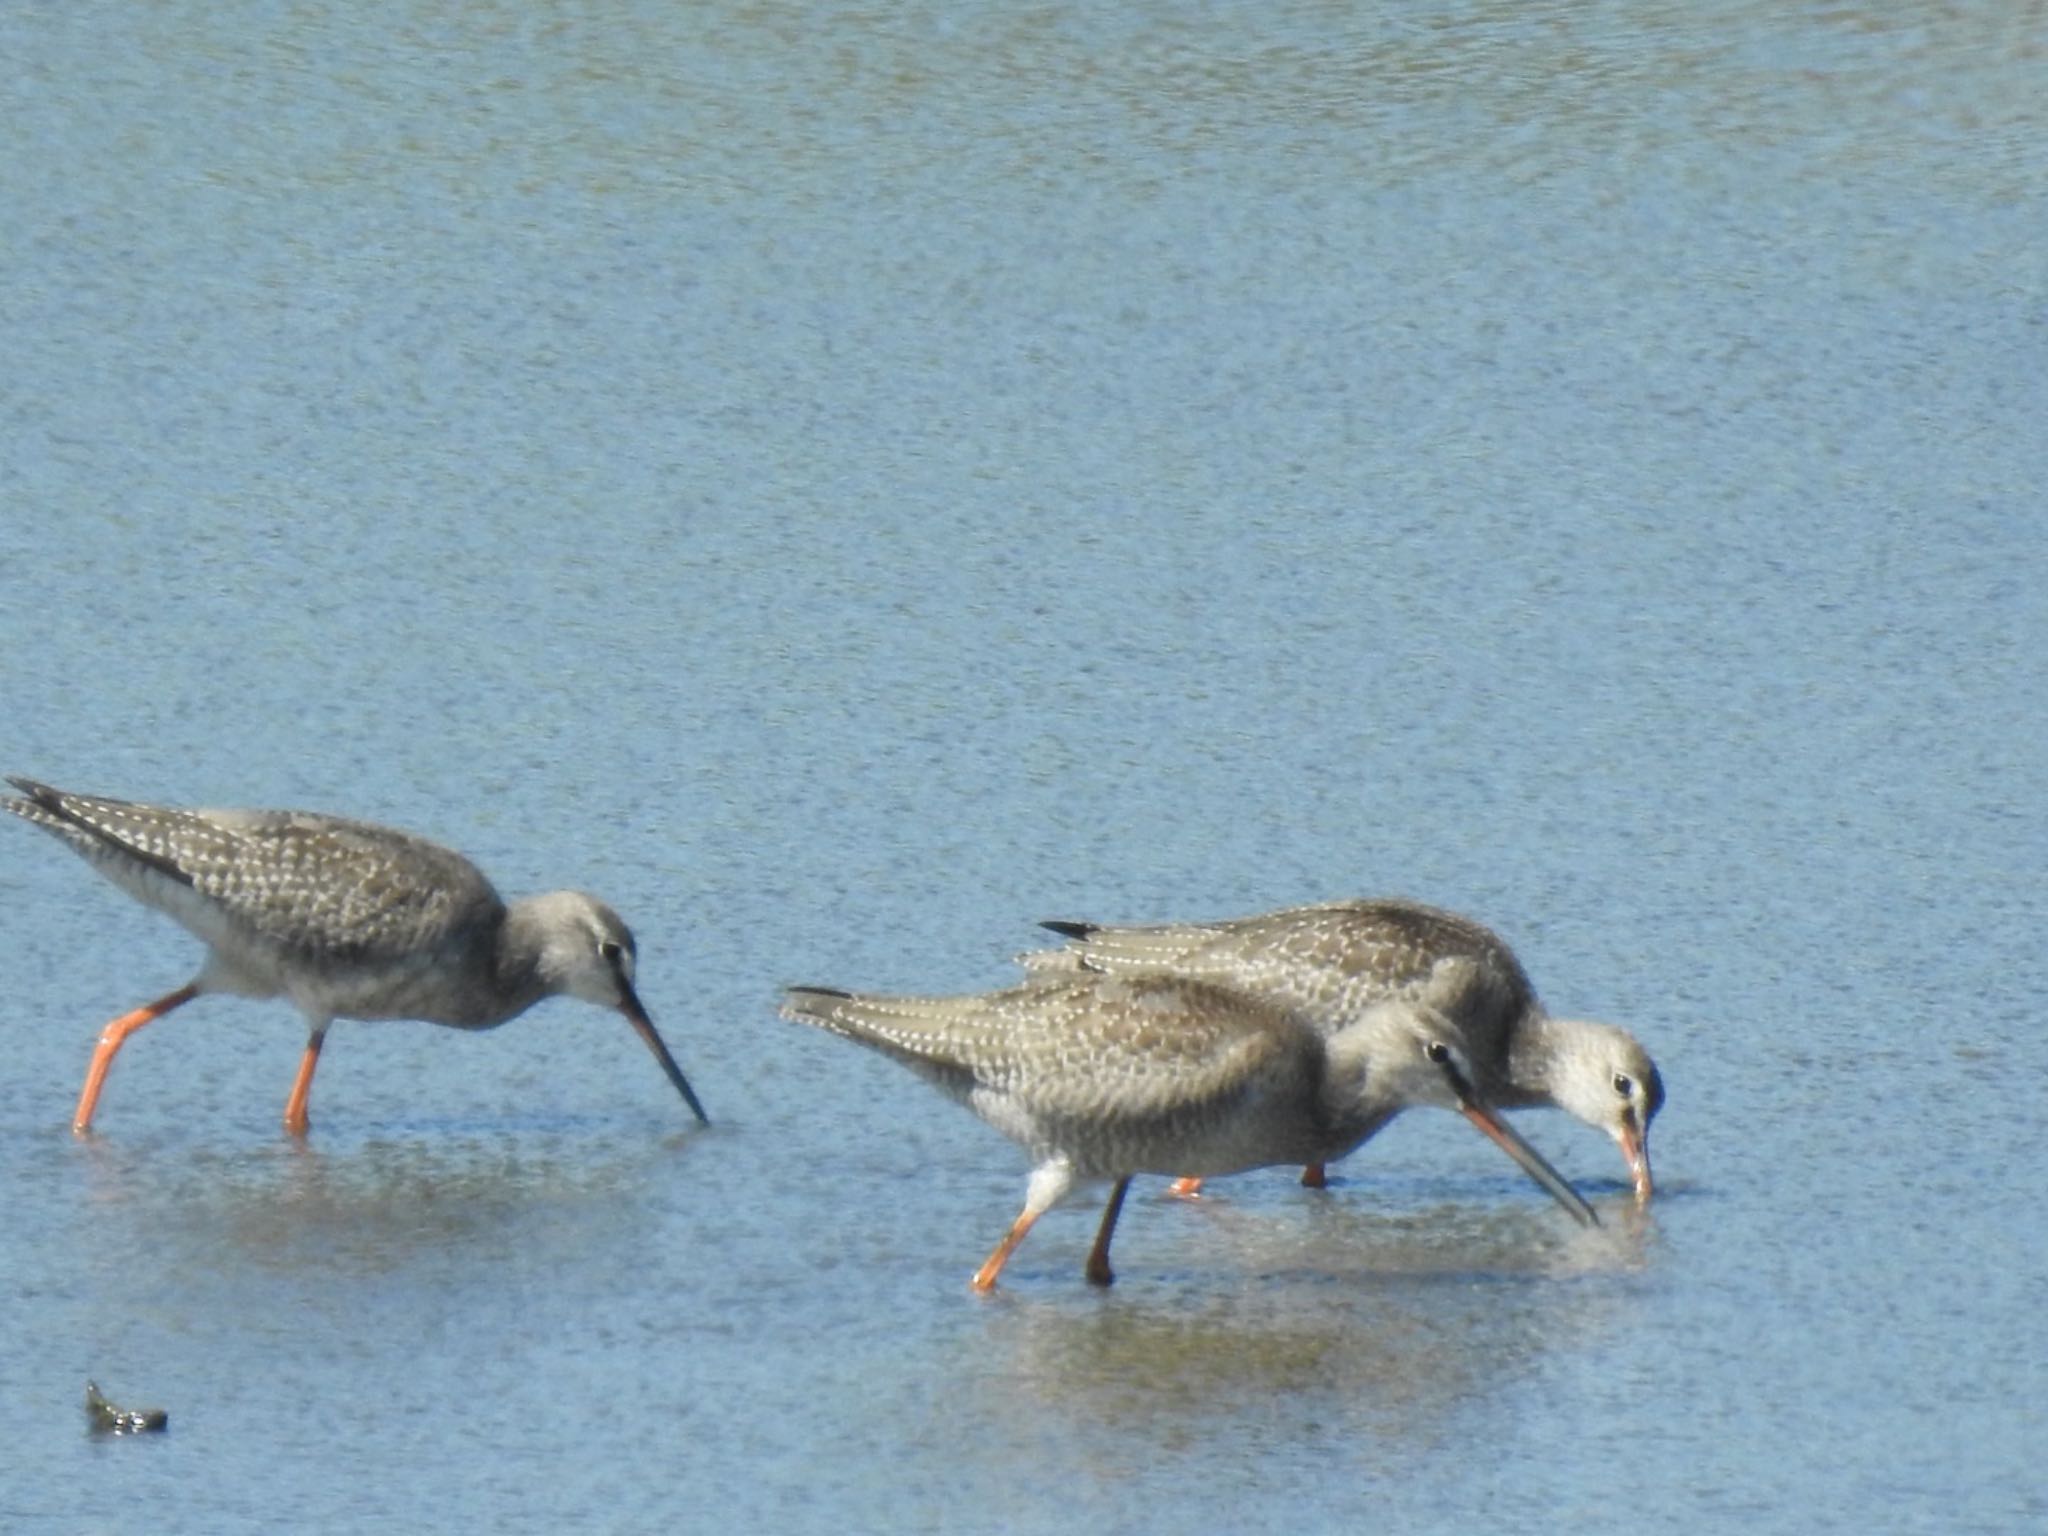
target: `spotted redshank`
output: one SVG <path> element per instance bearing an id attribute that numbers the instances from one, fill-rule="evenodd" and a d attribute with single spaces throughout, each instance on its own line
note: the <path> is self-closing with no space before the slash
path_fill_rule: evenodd
<path id="1" fill-rule="evenodd" d="M 564 890 L 505 903 L 474 864 L 451 850 L 394 829 L 332 816 L 294 811 L 183 810 L 63 792 L 25 778 L 9 779 L 25 798 L 0 801 L 8 810 L 56 835 L 129 895 L 173 917 L 208 946 L 202 969 L 188 984 L 109 1023 L 100 1036 L 74 1116 L 74 1131 L 88 1131 L 108 1068 L 127 1037 L 203 993 L 290 998 L 311 1030 L 283 1120 L 288 1133 L 306 1134 L 309 1089 L 328 1028 L 333 1019 L 417 1019 L 468 1029 L 495 1028 L 551 995 L 571 995 L 621 1012 L 637 1031 L 700 1122 L 705 1112 L 635 994 L 635 939 L 617 913 L 590 895 Z"/>
<path id="2" fill-rule="evenodd" d="M 1665 1097 L 1661 1076 L 1636 1038 L 1612 1025 L 1549 1016 L 1512 950 L 1496 933 L 1469 918 L 1409 901 L 1377 898 L 1296 907 L 1239 919 L 1133 927 L 1054 921 L 1042 925 L 1070 940 L 1068 947 L 1017 957 L 1033 973 L 1087 969 L 1116 974 L 1159 970 L 1230 985 L 1297 1009 L 1325 1031 L 1338 1029 L 1363 1009 L 1392 998 L 1427 1002 L 1455 1022 L 1470 1047 L 1479 1091 L 1500 1107 L 1554 1106 L 1605 1132 L 1619 1144 L 1641 1201 L 1652 1194 L 1647 1132 Z M 1320 1186 L 1323 1169 L 1311 1163 L 1303 1182 Z M 1186 1179 L 1175 1190 L 1189 1195 L 1200 1181 Z"/>
<path id="3" fill-rule="evenodd" d="M 1084 1180 L 1115 1181 L 1084 1272 L 1091 1284 L 1110 1284 L 1109 1245 L 1128 1183 L 1136 1173 L 1217 1175 L 1261 1166 L 1334 1159 L 1384 1120 L 1391 1107 L 1436 1103 L 1465 1113 L 1582 1222 L 1595 1223 L 1593 1211 L 1548 1163 L 1483 1102 L 1456 1027 L 1426 1006 L 1391 1001 L 1327 1035 L 1287 1010 L 1235 990 L 1169 974 L 1114 976 L 1084 971 L 973 997 L 884 997 L 802 986 L 786 992 L 783 1014 L 862 1042 L 908 1065 L 1028 1149 L 1035 1160 L 1024 1209 L 970 1283 L 985 1293 L 1036 1220 Z"/>

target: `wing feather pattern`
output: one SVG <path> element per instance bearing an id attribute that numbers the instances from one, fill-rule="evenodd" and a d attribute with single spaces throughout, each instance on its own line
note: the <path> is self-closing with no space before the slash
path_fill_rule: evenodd
<path id="1" fill-rule="evenodd" d="M 1159 970 L 1236 987 L 1306 1013 L 1327 1033 L 1375 1004 L 1398 999 L 1425 1002 L 1457 1020 L 1477 1049 L 1504 1050 L 1508 1028 L 1537 1003 L 1526 974 L 1508 946 L 1490 929 L 1457 914 L 1405 900 L 1348 900 L 1290 908 L 1233 920 L 1123 927 L 1065 922 L 1043 925 L 1069 939 L 1066 948 L 1025 954 L 1018 959 L 1035 976 L 1092 970 L 1112 974 Z"/>
<path id="2" fill-rule="evenodd" d="M 1147 974 L 1125 978 L 1083 973 L 1047 977 L 996 993 L 952 997 L 889 997 L 793 987 L 785 997 L 784 1014 L 871 1045 L 963 1094 L 977 1088 L 1006 1095 L 1023 1111 L 1048 1123 L 1083 1122 L 1098 1128 L 1207 1115 L 1256 1093 L 1299 1084 L 1314 1068 L 1305 1055 L 1321 1052 L 1319 1041 L 1303 1023 L 1268 1003 L 1186 977 Z"/>
<path id="3" fill-rule="evenodd" d="M 502 911 L 502 902 L 486 877 L 463 855 L 393 828 L 320 814 L 289 811 L 182 810 L 59 791 L 31 780 L 12 779 L 25 797 L 0 804 L 53 833 L 138 899 L 164 909 L 210 942 L 254 935 L 304 954 L 347 963 L 416 955 L 461 926 Z"/>

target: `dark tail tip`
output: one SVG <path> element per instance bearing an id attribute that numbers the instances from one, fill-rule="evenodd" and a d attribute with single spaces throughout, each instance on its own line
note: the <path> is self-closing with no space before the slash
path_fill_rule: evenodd
<path id="1" fill-rule="evenodd" d="M 1046 920 L 1039 924 L 1042 928 L 1070 939 L 1086 940 L 1096 931 L 1099 925 L 1085 922 L 1077 922 L 1058 920 Z"/>
<path id="2" fill-rule="evenodd" d="M 76 817 L 65 807 L 63 793 L 34 779 L 9 775 L 5 782 L 21 792 L 21 798 L 0 798 L 0 804 L 16 814 L 46 827 L 67 826 L 76 824 Z"/>

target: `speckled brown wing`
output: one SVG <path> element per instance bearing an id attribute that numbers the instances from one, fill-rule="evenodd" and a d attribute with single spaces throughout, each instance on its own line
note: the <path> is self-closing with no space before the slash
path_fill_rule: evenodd
<path id="1" fill-rule="evenodd" d="M 907 1063 L 961 1095 L 982 1088 L 1008 1096 L 1027 1114 L 1045 1119 L 1099 1125 L 1201 1114 L 1307 1076 L 1320 1045 L 1304 1024 L 1269 1004 L 1189 978 L 1154 974 L 1127 978 L 1085 974 L 1045 979 L 1001 992 L 962 997 L 883 997 L 796 987 L 785 998 L 785 1015 L 859 1040 Z"/>
<path id="2" fill-rule="evenodd" d="M 1217 922 L 1118 927 L 1073 923 L 1048 924 L 1071 940 L 1067 949 L 1020 957 L 1033 972 L 1054 972 L 1077 967 L 1119 974 L 1156 969 L 1237 987 L 1305 1013 L 1326 1034 L 1378 1003 L 1399 999 L 1428 1002 L 1458 1022 L 1478 1055 L 1503 1055 L 1508 1028 L 1535 1000 L 1526 975 L 1509 948 L 1489 929 L 1457 914 L 1400 899 L 1335 901 Z"/>
<path id="3" fill-rule="evenodd" d="M 309 959 L 356 963 L 428 951 L 446 935 L 503 909 L 501 899 L 479 869 L 454 851 L 391 828 L 313 813 L 283 811 L 183 810 L 58 791 L 30 780 L 13 779 L 27 798 L 4 802 L 7 808 L 57 835 L 129 893 L 167 912 L 208 942 L 257 936 Z"/>

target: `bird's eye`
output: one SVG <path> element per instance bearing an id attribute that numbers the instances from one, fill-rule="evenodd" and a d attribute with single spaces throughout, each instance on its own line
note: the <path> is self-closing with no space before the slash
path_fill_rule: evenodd
<path id="1" fill-rule="evenodd" d="M 1440 1065 L 1449 1061 L 1451 1054 L 1449 1048 L 1441 1042 L 1433 1041 L 1426 1046 L 1426 1054 L 1429 1060 Z"/>
<path id="2" fill-rule="evenodd" d="M 1612 1085 L 1617 1095 L 1625 1099 L 1629 1098 L 1632 1094 L 1634 1086 L 1632 1079 L 1626 1073 L 1616 1073 L 1613 1078 Z"/>
<path id="3" fill-rule="evenodd" d="M 598 952 L 601 958 L 608 962 L 616 962 L 621 959 L 623 953 L 622 946 L 616 941 L 608 939 L 599 941 Z"/>

